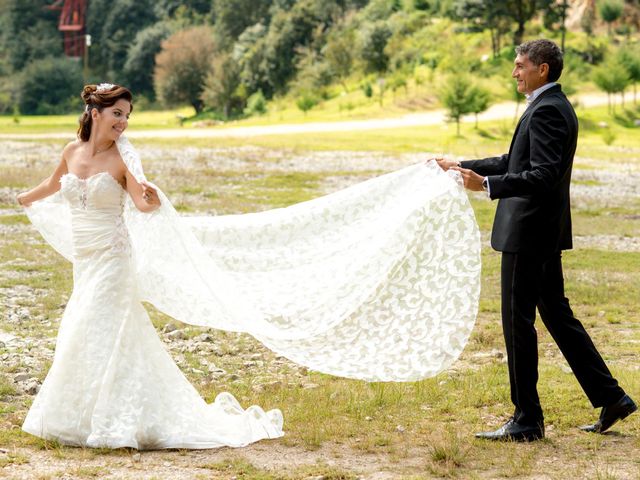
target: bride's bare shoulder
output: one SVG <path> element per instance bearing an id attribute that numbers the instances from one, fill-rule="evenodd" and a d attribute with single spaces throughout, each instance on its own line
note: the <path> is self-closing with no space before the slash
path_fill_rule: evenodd
<path id="1" fill-rule="evenodd" d="M 83 142 L 81 140 L 77 139 L 68 143 L 67 143 L 63 149 L 62 154 L 65 158 L 74 153 L 80 147 Z"/>

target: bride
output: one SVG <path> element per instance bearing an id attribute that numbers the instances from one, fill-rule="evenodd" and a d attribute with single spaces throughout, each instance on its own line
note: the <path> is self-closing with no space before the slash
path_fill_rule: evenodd
<path id="1" fill-rule="evenodd" d="M 230 393 L 220 393 L 212 404 L 206 404 L 166 351 L 141 303 L 146 300 L 176 319 L 191 324 L 249 333 L 273 350 L 317 371 L 371 381 L 407 381 L 430 377 L 449 367 L 463 350 L 476 317 L 479 290 L 479 233 L 462 185 L 432 162 L 423 162 L 309 202 L 261 213 L 215 217 L 180 217 L 160 189 L 146 180 L 138 154 L 123 135 L 132 110 L 132 94 L 125 87 L 109 84 L 87 85 L 81 94 L 86 106 L 80 121 L 77 140 L 68 144 L 54 173 L 35 188 L 17 196 L 35 227 L 57 251 L 73 262 L 74 288 L 60 324 L 53 364 L 24 421 L 23 429 L 34 435 L 72 445 L 137 449 L 240 447 L 261 439 L 282 437 L 282 412 L 253 406 L 244 410 Z"/>

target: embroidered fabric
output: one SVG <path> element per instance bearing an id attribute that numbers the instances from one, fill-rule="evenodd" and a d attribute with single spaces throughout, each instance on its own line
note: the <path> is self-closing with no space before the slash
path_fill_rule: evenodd
<path id="1" fill-rule="evenodd" d="M 180 217 L 160 189 L 161 208 L 149 215 L 138 211 L 126 196 L 123 217 L 130 236 L 135 283 L 140 300 L 147 300 L 165 313 L 186 323 L 234 331 L 248 332 L 275 351 L 299 363 L 325 373 L 373 381 L 410 381 L 432 376 L 449 367 L 462 352 L 475 321 L 480 288 L 480 237 L 474 215 L 460 181 L 453 172 L 444 172 L 434 163 L 419 163 L 311 201 L 267 212 L 213 217 Z M 54 198 L 49 202 L 37 202 L 26 211 L 35 225 L 59 252 L 69 256 L 67 225 L 60 220 L 48 221 L 62 206 Z M 139 155 L 123 136 L 116 144 L 128 169 L 140 181 L 145 179 Z"/>

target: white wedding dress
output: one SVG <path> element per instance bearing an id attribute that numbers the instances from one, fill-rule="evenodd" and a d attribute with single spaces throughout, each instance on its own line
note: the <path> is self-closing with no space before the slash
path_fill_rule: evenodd
<path id="1" fill-rule="evenodd" d="M 66 443 L 96 447 L 173 448 L 204 448 L 245 445 L 256 440 L 282 436 L 282 417 L 278 409 L 266 413 L 258 406 L 243 410 L 231 394 L 221 393 L 213 404 L 207 406 L 167 353 L 140 302 L 147 301 L 165 313 L 185 323 L 250 334 L 281 355 L 317 371 L 369 381 L 411 381 L 433 376 L 449 367 L 463 351 L 476 318 L 480 286 L 480 236 L 470 204 L 458 178 L 433 163 L 419 163 L 311 201 L 262 213 L 208 217 L 180 217 L 160 189 L 161 208 L 150 214 L 139 212 L 118 182 L 106 172 L 83 180 L 69 173 L 62 178 L 60 192 L 25 209 L 31 221 L 51 245 L 74 264 L 74 289 L 60 326 L 53 364 L 22 426 L 27 432 Z M 116 144 L 127 167 L 138 181 L 145 179 L 138 154 L 123 136 Z"/>
<path id="2" fill-rule="evenodd" d="M 279 410 L 264 411 L 255 405 L 244 411 L 231 394 L 219 394 L 214 403 L 208 405 L 181 372 L 163 346 L 140 301 L 133 272 L 128 236 L 122 215 L 126 192 L 109 173 L 100 173 L 85 180 L 68 173 L 61 180 L 61 194 L 69 203 L 72 221 L 74 256 L 74 289 L 60 325 L 53 364 L 24 422 L 23 429 L 32 434 L 67 444 L 94 447 L 153 449 L 158 448 L 207 448 L 225 446 L 239 447 L 261 439 L 282 437 L 282 416 Z"/>

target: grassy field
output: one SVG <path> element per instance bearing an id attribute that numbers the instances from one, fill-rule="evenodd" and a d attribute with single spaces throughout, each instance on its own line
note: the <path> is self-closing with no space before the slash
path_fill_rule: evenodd
<path id="1" fill-rule="evenodd" d="M 10 203 L 14 194 L 44 177 L 53 164 L 60 141 L 20 142 L 25 151 L 0 164 L 0 293 L 4 308 L 0 330 L 27 341 L 15 352 L 0 342 L 0 449 L 0 474 L 13 478 L 99 478 L 223 478 L 253 479 L 458 478 L 570 478 L 625 479 L 640 478 L 640 415 L 634 415 L 605 435 L 584 434 L 575 427 L 595 420 L 598 412 L 592 409 L 549 335 L 539 321 L 540 390 L 549 438 L 531 445 L 489 443 L 475 440 L 472 433 L 499 425 L 511 411 L 499 313 L 499 255 L 484 246 L 482 292 L 478 321 L 467 348 L 453 368 L 432 379 L 407 384 L 358 382 L 306 371 L 274 355 L 248 336 L 184 327 L 185 341 L 165 341 L 184 372 L 209 402 L 222 390 L 231 391 L 242 403 L 283 408 L 286 437 L 237 450 L 157 452 L 113 451 L 68 448 L 29 436 L 18 429 L 34 396 L 24 393 L 13 378 L 22 371 L 42 380 L 48 370 L 58 321 L 71 290 L 71 267 L 30 228 L 25 216 Z M 390 169 L 374 151 L 402 166 L 407 151 L 461 156 L 483 156 L 507 151 L 512 125 L 510 121 L 463 126 L 462 138 L 454 137 L 454 126 L 349 133 L 277 136 L 246 139 L 144 141 L 140 146 L 151 179 L 163 187 L 180 211 L 234 213 L 278 207 L 305 200 Z M 639 341 L 640 337 L 640 252 L 631 248 L 609 249 L 588 243 L 592 237 L 613 236 L 628 240 L 640 237 L 639 196 L 622 192 L 626 175 L 633 179 L 640 177 L 640 136 L 637 129 L 620 125 L 601 108 L 581 112 L 582 131 L 574 181 L 574 233 L 587 241 L 587 246 L 564 254 L 567 295 L 618 380 L 636 400 L 640 399 Z M 487 236 L 496 204 L 475 193 L 471 198 L 481 230 Z M 327 150 L 351 159 L 344 151 L 371 152 L 370 166 L 359 159 L 359 168 L 345 171 Z M 208 333 L 217 351 L 180 352 L 203 333 Z M 201 371 L 203 357 L 230 373 L 214 378 Z M 598 122 L 607 121 L 617 136 L 612 145 L 605 144 Z M 172 320 L 150 307 L 152 319 L 160 332 Z M 46 118 L 39 127 L 20 123 L 25 132 L 47 131 Z M 187 158 L 183 154 L 186 146 L 197 151 Z M 152 116 L 147 125 L 158 123 Z"/>

